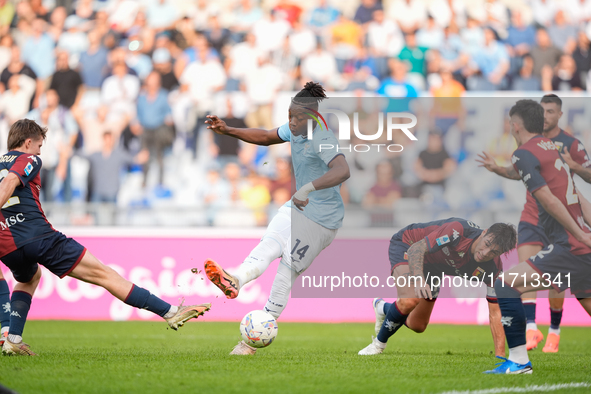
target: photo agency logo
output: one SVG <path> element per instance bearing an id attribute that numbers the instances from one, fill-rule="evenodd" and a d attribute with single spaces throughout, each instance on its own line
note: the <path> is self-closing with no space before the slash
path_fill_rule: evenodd
<path id="1" fill-rule="evenodd" d="M 338 151 L 358 152 L 360 153 L 372 151 L 379 152 L 386 150 L 390 152 L 402 152 L 404 148 L 401 144 L 393 142 L 393 137 L 395 132 L 402 132 L 409 140 L 417 141 L 417 139 L 410 130 L 417 125 L 417 119 L 415 115 L 409 112 L 378 112 L 367 115 L 377 117 L 377 132 L 372 134 L 365 130 L 361 130 L 359 112 L 354 112 L 349 114 L 342 110 L 331 108 L 322 108 L 323 114 L 328 115 L 330 114 L 335 115 L 338 126 L 338 140 L 342 143 L 335 147 L 334 144 L 319 144 L 320 151 L 336 149 Z M 306 113 L 310 118 L 307 122 L 307 139 L 313 140 L 313 132 L 315 127 L 314 122 L 319 126 L 321 130 L 328 130 L 328 124 L 324 116 L 319 112 L 309 107 L 305 107 Z M 351 144 L 352 136 L 351 130 L 358 140 L 364 141 L 364 143 L 359 143 Z M 384 132 L 384 122 L 386 131 L 386 143 L 377 141 L 384 141 L 383 136 Z"/>

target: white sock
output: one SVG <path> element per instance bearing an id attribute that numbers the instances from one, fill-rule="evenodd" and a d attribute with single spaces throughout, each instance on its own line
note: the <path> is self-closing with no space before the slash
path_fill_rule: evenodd
<path id="1" fill-rule="evenodd" d="M 274 317 L 278 319 L 287 304 L 292 286 L 299 275 L 286 266 L 283 260 L 279 264 L 277 272 L 272 285 L 269 297 L 264 310 L 269 313 Z"/>
<path id="2" fill-rule="evenodd" d="M 553 334 L 560 335 L 560 328 L 556 329 L 550 328 L 549 327 L 548 334 Z"/>
<path id="3" fill-rule="evenodd" d="M 518 364 L 525 364 L 529 362 L 529 360 L 526 346 L 525 344 L 512 348 L 509 349 L 509 355 L 508 359 Z"/>
<path id="4" fill-rule="evenodd" d="M 534 322 L 530 322 L 532 323 L 527 323 L 526 326 L 526 330 L 537 330 L 538 328 L 537 329 L 537 324 Z"/>
<path id="5" fill-rule="evenodd" d="M 166 319 L 173 317 L 178 311 L 178 306 L 171 306 L 171 307 L 167 313 L 162 317 Z"/>
<path id="6" fill-rule="evenodd" d="M 385 315 L 384 307 L 385 305 L 385 301 L 383 300 L 379 302 L 378 301 L 377 307 L 377 311 L 382 314 Z"/>
<path id="7" fill-rule="evenodd" d="M 9 331 L 9 327 L 8 326 L 6 327 L 2 327 L 0 331 L 0 335 L 1 335 Z"/>
<path id="8" fill-rule="evenodd" d="M 273 261 L 281 256 L 282 250 L 279 242 L 273 238 L 269 237 L 265 237 L 251 252 L 241 265 L 231 274 L 238 280 L 240 288 L 246 284 L 262 275 L 271 263 Z"/>
<path id="9" fill-rule="evenodd" d="M 18 343 L 22 342 L 22 336 L 19 335 L 9 334 L 8 338 L 10 342 L 14 343 Z"/>
<path id="10" fill-rule="evenodd" d="M 386 347 L 387 343 L 384 343 L 380 341 L 379 340 L 376 336 L 374 339 L 374 344 L 383 349 Z"/>

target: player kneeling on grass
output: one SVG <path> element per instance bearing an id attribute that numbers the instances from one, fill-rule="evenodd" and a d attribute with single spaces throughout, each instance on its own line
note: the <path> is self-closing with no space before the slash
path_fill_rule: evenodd
<path id="1" fill-rule="evenodd" d="M 545 248 L 514 267 L 496 280 L 495 287 L 502 314 L 502 320 L 509 349 L 509 357 L 495 369 L 485 372 L 495 374 L 517 374 L 532 373 L 532 365 L 527 354 L 526 335 L 526 313 L 520 297 L 524 293 L 551 288 L 560 293 L 569 288 L 589 315 L 591 315 L 591 227 L 591 205 L 582 195 L 577 193 L 568 165 L 560 154 L 554 142 L 542 135 L 544 127 L 544 110 L 541 105 L 532 100 L 520 100 L 510 109 L 510 130 L 516 140 L 518 147 L 512 157 L 513 169 L 519 174 L 528 191 L 535 199 L 539 208 L 538 217 L 550 242 Z"/>
<path id="2" fill-rule="evenodd" d="M 172 306 L 144 289 L 137 286 L 120 276 L 116 271 L 104 265 L 81 245 L 72 239 L 55 230 L 47 220 L 40 204 L 39 193 L 41 188 L 39 172 L 42 166 L 40 154 L 47 130 L 31 120 L 23 119 L 14 123 L 9 130 L 8 141 L 9 152 L 0 157 L 0 204 L 2 208 L 0 218 L 0 259 L 11 271 L 17 283 L 14 288 L 10 304 L 10 322 L 8 335 L 2 347 L 2 354 L 35 355 L 21 339 L 33 295 L 41 279 L 41 270 L 38 263 L 46 267 L 50 272 L 62 278 L 68 275 L 77 279 L 103 287 L 116 297 L 129 305 L 148 310 L 164 318 L 172 329 L 176 330 L 188 320 L 199 316 L 210 309 L 210 304 L 183 306 Z"/>
<path id="3" fill-rule="evenodd" d="M 489 309 L 489 318 L 496 356 L 504 356 L 505 348 L 501 322 L 501 315 L 492 283 L 502 270 L 501 255 L 516 247 L 516 231 L 512 225 L 497 223 L 484 231 L 472 222 L 457 217 L 425 223 L 411 224 L 400 231 L 392 237 L 389 249 L 389 256 L 393 275 L 397 287 L 398 299 L 393 303 L 387 303 L 380 299 L 375 299 L 373 303 L 376 317 L 375 329 L 377 337 L 365 348 L 359 351 L 358 355 L 373 355 L 382 353 L 388 340 L 403 325 L 418 333 L 424 332 L 428 324 L 440 287 L 431 288 L 430 284 L 435 276 L 441 279 L 443 275 L 476 278 L 488 285 L 487 298 Z"/>

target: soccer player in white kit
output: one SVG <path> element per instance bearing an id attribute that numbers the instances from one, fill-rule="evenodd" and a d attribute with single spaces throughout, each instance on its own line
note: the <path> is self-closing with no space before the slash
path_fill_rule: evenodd
<path id="1" fill-rule="evenodd" d="M 276 258 L 282 257 L 264 310 L 278 318 L 286 306 L 293 283 L 311 264 L 318 254 L 333 241 L 344 216 L 344 207 L 340 192 L 340 184 L 350 177 L 348 166 L 343 154 L 338 152 L 338 141 L 333 132 L 323 124 L 318 124 L 313 113 L 317 113 L 318 103 L 326 97 L 324 90 L 320 84 L 308 81 L 303 88 L 292 100 L 289 110 L 289 122 L 273 130 L 231 128 L 215 115 L 208 116 L 208 128 L 219 134 L 225 134 L 259 146 L 290 142 L 297 191 L 289 202 L 283 205 L 270 223 L 261 241 L 232 275 L 228 273 L 212 260 L 205 260 L 205 272 L 209 279 L 231 299 L 237 297 L 242 286 L 260 276 Z M 256 349 L 241 341 L 230 354 L 246 355 L 255 353 Z M 308 140 L 307 125 L 309 119 L 315 119 L 312 139 Z"/>

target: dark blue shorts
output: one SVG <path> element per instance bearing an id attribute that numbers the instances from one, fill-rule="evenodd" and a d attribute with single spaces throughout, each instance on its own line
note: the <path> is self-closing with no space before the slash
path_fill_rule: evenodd
<path id="1" fill-rule="evenodd" d="M 44 266 L 52 273 L 62 278 L 69 274 L 76 266 L 80 261 L 84 255 L 86 248 L 73 239 L 67 237 L 58 231 L 48 237 L 37 240 L 23 246 L 1 258 L 2 262 L 10 269 L 14 277 L 18 282 L 25 283 L 29 282 L 37 271 L 39 263 Z"/>
<path id="2" fill-rule="evenodd" d="M 591 297 L 591 254 L 578 255 L 574 255 L 570 252 L 570 248 L 557 244 L 550 244 L 538 253 L 527 260 L 527 263 L 535 269 L 542 277 L 539 279 L 545 283 L 551 282 L 551 286 L 560 293 L 570 287 L 572 294 L 579 298 L 587 298 Z M 505 276 L 505 282 L 510 283 L 511 277 Z"/>
<path id="3" fill-rule="evenodd" d="M 528 222 L 520 221 L 518 227 L 518 239 L 517 246 L 526 245 L 539 245 L 545 247 L 550 244 L 543 227 L 534 225 Z"/>
<path id="4" fill-rule="evenodd" d="M 401 235 L 397 232 L 392 238 L 390 242 L 389 249 L 389 258 L 391 266 L 391 274 L 397 265 L 404 264 L 408 264 L 408 260 L 407 251 L 411 246 L 402 241 Z"/>

